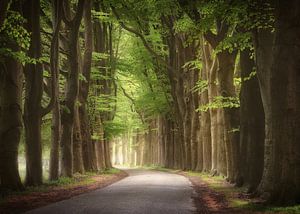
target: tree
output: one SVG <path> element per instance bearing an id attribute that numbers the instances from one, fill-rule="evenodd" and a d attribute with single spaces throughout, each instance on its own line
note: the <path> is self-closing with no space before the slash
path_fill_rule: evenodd
<path id="1" fill-rule="evenodd" d="M 79 28 L 83 14 L 85 0 L 79 0 L 76 13 L 72 19 L 71 17 L 70 10 L 70 6 L 68 1 L 64 1 L 63 20 L 68 27 L 70 31 L 68 45 L 68 60 L 70 71 L 67 78 L 67 88 L 66 88 L 64 104 L 62 111 L 61 120 L 62 126 L 61 149 L 61 175 L 66 176 L 72 177 L 73 171 L 73 130 L 75 114 L 75 105 L 77 105 L 79 85 L 79 61 L 78 57 L 79 53 L 78 46 Z"/>
<path id="2" fill-rule="evenodd" d="M 29 0 L 24 2 L 24 13 L 27 20 L 27 29 L 31 34 L 31 40 L 28 55 L 35 60 L 35 62 L 26 64 L 24 69 L 25 79 L 25 91 L 24 116 L 26 151 L 26 184 L 30 186 L 33 185 L 38 185 L 42 183 L 42 162 L 41 127 L 41 122 L 44 112 L 41 103 L 43 91 L 43 68 L 40 61 L 41 55 L 40 19 L 40 1 L 35 1 Z"/>
<path id="3" fill-rule="evenodd" d="M 241 76 L 242 84 L 241 82 L 240 103 L 240 149 L 242 160 L 240 167 L 241 167 L 242 180 L 241 183 L 247 184 L 249 192 L 253 192 L 258 185 L 261 179 L 263 168 L 264 134 L 264 115 L 259 86 L 257 75 L 254 71 L 255 62 L 251 57 L 251 53 L 249 49 L 246 49 L 240 53 Z"/>
<path id="4" fill-rule="evenodd" d="M 59 91 L 59 38 L 62 16 L 62 1 L 58 0 L 52 0 L 51 2 L 53 30 L 53 36 L 51 42 L 50 58 L 50 62 L 52 78 L 52 90 L 51 99 L 53 100 L 52 121 L 51 146 L 50 161 L 49 178 L 50 180 L 54 180 L 58 179 L 59 175 L 59 149 L 61 134 L 61 121 Z"/>
<path id="5" fill-rule="evenodd" d="M 84 15 L 85 37 L 85 50 L 83 58 L 82 71 L 83 77 L 84 75 L 84 80 L 80 81 L 80 88 L 79 99 L 80 103 L 79 110 L 81 134 L 82 138 L 83 156 L 84 166 L 87 171 L 93 171 L 97 170 L 96 150 L 93 142 L 91 138 L 89 123 L 88 119 L 87 104 L 88 95 L 89 89 L 91 82 L 91 69 L 92 63 L 93 41 L 94 36 L 93 33 L 93 28 L 91 12 L 91 8 L 92 6 L 90 1 L 87 1 L 85 6 Z"/>
<path id="6" fill-rule="evenodd" d="M 258 70 L 260 73 L 259 77 L 266 118 L 266 129 L 264 169 L 262 180 L 258 189 L 268 200 L 279 203 L 295 202 L 299 196 L 300 191 L 299 184 L 299 143 L 300 134 L 294 130 L 299 129 L 299 96 L 299 51 L 297 47 L 300 44 L 298 39 L 300 31 L 299 24 L 296 20 L 300 17 L 298 1 L 288 1 L 284 3 L 279 1 L 275 3 L 275 33 L 272 45 L 273 50 L 272 55 L 269 59 L 270 65 L 269 70 Z M 263 57 L 268 57 L 270 53 L 266 53 Z"/>
<path id="7" fill-rule="evenodd" d="M 23 186 L 21 182 L 18 170 L 18 146 L 19 144 L 22 126 L 22 106 L 21 102 L 22 92 L 22 69 L 20 61 L 15 54 L 19 51 L 22 43 L 28 44 L 27 33 L 22 27 L 24 21 L 20 15 L 21 11 L 21 6 L 19 2 L 13 2 L 10 6 L 10 10 L 7 15 L 7 19 L 11 20 L 1 26 L 0 35 L 2 45 L 0 49 L 5 48 L 5 52 L 0 55 L 0 159 L 1 157 L 0 166 L 0 187 L 15 190 L 22 190 Z M 12 30 L 19 33 L 19 35 L 25 37 L 15 37 L 11 34 Z"/>

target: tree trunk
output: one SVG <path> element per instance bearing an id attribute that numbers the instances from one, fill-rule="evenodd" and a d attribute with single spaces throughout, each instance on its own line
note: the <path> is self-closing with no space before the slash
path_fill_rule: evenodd
<path id="1" fill-rule="evenodd" d="M 248 186 L 248 191 L 250 192 L 254 191 L 260 182 L 263 170 L 264 132 L 264 115 L 262 103 L 257 76 L 253 73 L 254 71 L 254 60 L 250 57 L 251 52 L 248 48 L 240 53 L 240 57 L 241 73 L 242 82 L 240 96 L 240 151 L 241 155 L 240 166 L 240 170 L 242 175 L 241 182 Z"/>
<path id="2" fill-rule="evenodd" d="M 223 108 L 224 122 L 224 136 L 225 146 L 227 165 L 227 179 L 231 182 L 236 182 L 236 174 L 234 173 L 238 171 L 237 165 L 238 163 L 239 139 L 239 132 L 233 129 L 237 129 L 239 124 L 238 109 L 225 107 Z M 217 76 L 220 86 L 220 95 L 225 98 L 230 97 L 236 97 L 235 90 L 233 83 L 233 77 L 234 69 L 236 54 L 234 53 L 230 53 L 226 50 L 216 55 L 218 59 L 219 64 L 219 68 L 217 72 Z"/>
<path id="3" fill-rule="evenodd" d="M 22 65 L 12 57 L 5 57 L 0 67 L 0 187 L 4 189 L 21 190 L 24 188 L 21 182 L 18 169 L 18 150 L 22 126 L 22 106 L 21 102 L 22 94 Z M 14 42 L 7 45 L 13 51 L 19 51 L 19 47 Z M 21 12 L 19 5 L 15 3 L 11 5 L 10 9 L 14 11 Z"/>
<path id="4" fill-rule="evenodd" d="M 110 140 L 105 137 L 104 140 L 104 155 L 105 165 L 107 169 L 112 168 L 111 157 L 110 144 Z"/>
<path id="5" fill-rule="evenodd" d="M 223 109 L 217 109 L 217 140 L 218 144 L 217 157 L 217 171 L 220 175 L 225 176 L 227 176 L 227 159 L 225 147 L 224 136 L 224 118 Z"/>
<path id="6" fill-rule="evenodd" d="M 101 125 L 100 125 L 101 129 L 100 131 L 99 129 L 100 134 L 98 135 L 100 135 L 100 139 L 98 139 L 96 144 L 97 156 L 98 169 L 104 169 L 106 168 L 105 163 L 104 156 L 105 158 L 104 149 L 104 144 L 103 133 L 103 129 Z M 100 122 L 98 123 L 100 124 Z"/>
<path id="7" fill-rule="evenodd" d="M 271 118 L 270 109 L 271 105 L 270 96 L 270 81 L 269 79 L 271 70 L 273 46 L 274 36 L 271 31 L 266 29 L 267 30 L 259 30 L 254 33 L 254 39 L 256 59 L 256 65 L 261 95 L 265 116 L 265 131 L 264 154 L 264 169 L 261 181 L 258 188 L 258 192 L 264 195 L 264 191 L 266 193 L 263 197 L 267 198 L 270 191 L 274 188 L 274 184 L 273 177 L 275 169 L 273 163 L 274 158 L 273 147 L 273 143 L 270 138 L 271 137 L 269 131 L 271 123 Z"/>
<path id="8" fill-rule="evenodd" d="M 222 143 L 218 137 L 218 110 L 216 109 L 210 108 L 209 111 L 210 115 L 210 119 L 211 125 L 210 123 L 211 132 L 212 152 L 212 168 L 211 170 L 213 175 L 218 173 L 218 157 L 219 145 Z M 217 61 L 218 60 L 214 59 L 211 66 L 210 70 L 206 71 L 208 72 L 208 97 L 209 103 L 212 103 L 215 96 L 216 97 L 217 95 L 217 86 L 215 82 L 216 80 L 216 75 Z"/>
<path id="9" fill-rule="evenodd" d="M 70 67 L 70 71 L 68 75 L 67 82 L 66 96 L 65 99 L 62 114 L 62 127 L 61 150 L 61 172 L 62 176 L 72 177 L 73 171 L 73 132 L 75 105 L 78 97 L 79 83 L 79 62 L 78 57 L 79 53 L 78 46 L 78 38 L 79 28 L 81 21 L 83 13 L 84 4 L 85 0 L 79 0 L 75 17 L 69 22 L 66 23 L 70 26 L 70 34 L 68 48 L 68 60 Z M 71 8 L 65 8 L 69 10 Z M 69 14 L 65 14 L 66 16 Z"/>
<path id="10" fill-rule="evenodd" d="M 127 145 L 128 141 L 127 143 L 126 139 L 124 135 L 122 138 L 122 164 L 125 165 L 128 163 L 127 156 L 127 149 L 128 147 Z"/>
<path id="11" fill-rule="evenodd" d="M 35 185 L 40 185 L 42 182 L 42 152 L 41 133 L 42 111 L 41 103 L 43 91 L 43 69 L 41 63 L 38 62 L 34 64 L 26 64 L 24 71 L 25 77 L 25 90 L 24 117 L 25 132 L 26 170 L 26 179 L 25 183 L 30 186 Z M 25 16 L 28 20 L 26 28 L 31 34 L 31 41 L 28 55 L 33 58 L 38 60 L 41 56 L 41 47 L 40 24 L 40 1 L 28 0 L 24 2 L 24 10 Z"/>
<path id="12" fill-rule="evenodd" d="M 83 20 L 84 20 L 84 27 L 85 29 L 84 34 L 85 50 L 83 58 L 82 73 L 85 79 L 86 80 L 80 81 L 80 85 L 79 100 L 81 104 L 79 108 L 80 122 L 81 120 L 80 126 L 81 130 L 83 153 L 85 170 L 89 171 L 97 171 L 97 166 L 96 153 L 95 146 L 91 138 L 90 130 L 88 122 L 87 104 L 87 100 L 89 91 L 90 81 L 91 66 L 92 62 L 93 42 L 93 27 L 91 17 L 91 11 L 92 1 L 86 1 L 85 4 Z"/>
<path id="13" fill-rule="evenodd" d="M 200 130 L 202 139 L 203 149 L 203 166 L 202 170 L 206 172 L 210 172 L 211 171 L 212 161 L 212 152 L 211 131 L 211 127 L 210 114 L 209 110 L 205 111 L 201 111 L 201 125 Z M 212 69 L 213 64 L 209 51 L 210 51 L 208 46 L 203 39 L 202 43 L 203 63 L 203 68 L 201 72 L 201 81 L 205 82 L 207 81 L 208 83 L 208 76 L 210 69 Z M 209 88 L 205 89 L 201 92 L 201 104 L 203 105 L 207 105 L 209 101 L 208 94 L 208 89 Z"/>
<path id="14" fill-rule="evenodd" d="M 85 172 L 84 168 L 82 150 L 82 142 L 80 124 L 79 111 L 78 106 L 75 107 L 74 118 L 73 137 L 73 172 L 75 173 L 79 173 L 83 174 Z"/>
<path id="15" fill-rule="evenodd" d="M 52 112 L 51 138 L 50 164 L 49 173 L 49 179 L 54 180 L 58 179 L 59 175 L 59 149 L 61 133 L 61 120 L 59 97 L 59 34 L 61 18 L 61 0 L 52 0 L 52 19 L 54 35 L 53 35 L 51 43 L 50 57 L 50 61 L 52 78 L 52 87 L 56 87 L 53 91 L 55 93 L 51 95 L 54 100 L 54 104 Z"/>
<path id="16" fill-rule="evenodd" d="M 284 2 L 278 1 L 276 5 L 275 24 L 275 39 L 273 45 L 273 55 L 268 62 L 273 62 L 268 75 L 260 79 L 260 84 L 265 87 L 261 88 L 262 94 L 268 95 L 268 100 L 264 103 L 266 97 L 262 96 L 264 105 L 269 101 L 270 107 L 265 109 L 266 118 L 270 119 L 266 123 L 265 160 L 265 164 L 263 176 L 259 189 L 270 201 L 280 203 L 293 203 L 299 201 L 300 191 L 300 187 L 299 183 L 300 177 L 300 148 L 299 144 L 300 138 L 300 134 L 298 130 L 300 129 L 300 87 L 299 83 L 300 79 L 299 73 L 300 59 L 300 53 L 299 49 L 300 41 L 300 27 L 298 22 L 300 15 L 299 2 L 294 0 Z M 272 176 L 272 178 L 267 177 L 267 175 Z"/>

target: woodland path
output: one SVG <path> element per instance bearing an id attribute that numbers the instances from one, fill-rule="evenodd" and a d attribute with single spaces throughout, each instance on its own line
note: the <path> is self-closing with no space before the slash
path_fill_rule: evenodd
<path id="1" fill-rule="evenodd" d="M 140 214 L 184 214 L 193 213 L 196 209 L 193 202 L 192 197 L 193 190 L 192 185 L 188 179 L 180 175 L 157 171 L 140 169 L 126 169 L 125 171 L 130 175 L 122 180 L 104 188 L 63 201 L 59 202 L 27 212 L 29 214 L 49 214 L 47 213 L 64 214 L 66 213 L 71 214 L 75 213 L 96 214 L 125 214 L 129 213 Z"/>

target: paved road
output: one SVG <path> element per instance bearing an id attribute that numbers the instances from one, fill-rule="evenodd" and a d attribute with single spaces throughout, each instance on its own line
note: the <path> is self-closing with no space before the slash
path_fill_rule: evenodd
<path id="1" fill-rule="evenodd" d="M 109 186 L 92 192 L 71 198 L 71 199 L 59 202 L 37 209 L 27 212 L 29 214 L 73 214 L 77 213 L 92 214 L 153 214 L 186 214 L 193 213 L 195 209 L 193 201 L 191 197 L 192 195 L 193 189 L 190 182 L 184 177 L 179 175 L 156 171 L 137 169 L 127 169 L 129 176 L 124 179 Z"/>

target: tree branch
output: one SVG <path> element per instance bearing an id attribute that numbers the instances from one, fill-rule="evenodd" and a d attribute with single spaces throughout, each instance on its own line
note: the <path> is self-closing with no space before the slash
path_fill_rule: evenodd
<path id="1" fill-rule="evenodd" d="M 116 17 L 119 22 L 120 26 L 124 29 L 134 34 L 141 39 L 142 42 L 145 47 L 155 58 L 162 63 L 169 69 L 175 72 L 174 68 L 169 65 L 163 58 L 163 57 L 156 53 L 149 44 L 145 38 L 141 33 L 136 30 L 129 27 L 125 25 L 123 21 L 122 22 L 119 15 L 113 6 L 111 6 L 113 13 Z"/>
<path id="2" fill-rule="evenodd" d="M 51 80 L 51 94 L 50 101 L 46 107 L 42 109 L 42 116 L 44 116 L 50 112 L 54 106 L 55 103 L 57 99 L 56 88 L 57 80 L 58 74 L 59 76 L 58 66 L 59 44 L 59 34 L 61 22 L 61 12 L 62 14 L 61 7 L 62 9 L 61 1 L 57 1 L 59 2 L 56 9 L 57 9 L 57 20 L 55 24 L 56 24 L 51 42 L 50 53 L 50 60 Z"/>
<path id="3" fill-rule="evenodd" d="M 135 106 L 135 100 L 128 94 L 124 88 L 120 85 L 119 87 L 120 87 L 124 95 L 131 101 L 134 106 Z M 143 124 L 145 123 L 145 121 L 143 115 L 140 113 L 142 112 L 136 111 L 140 118 Z"/>
<path id="4" fill-rule="evenodd" d="M 205 33 L 204 32 L 204 36 L 205 40 L 209 42 L 209 43 L 213 48 L 214 49 L 216 48 L 219 42 L 217 35 L 213 34 L 210 30 L 208 31 Z"/>

